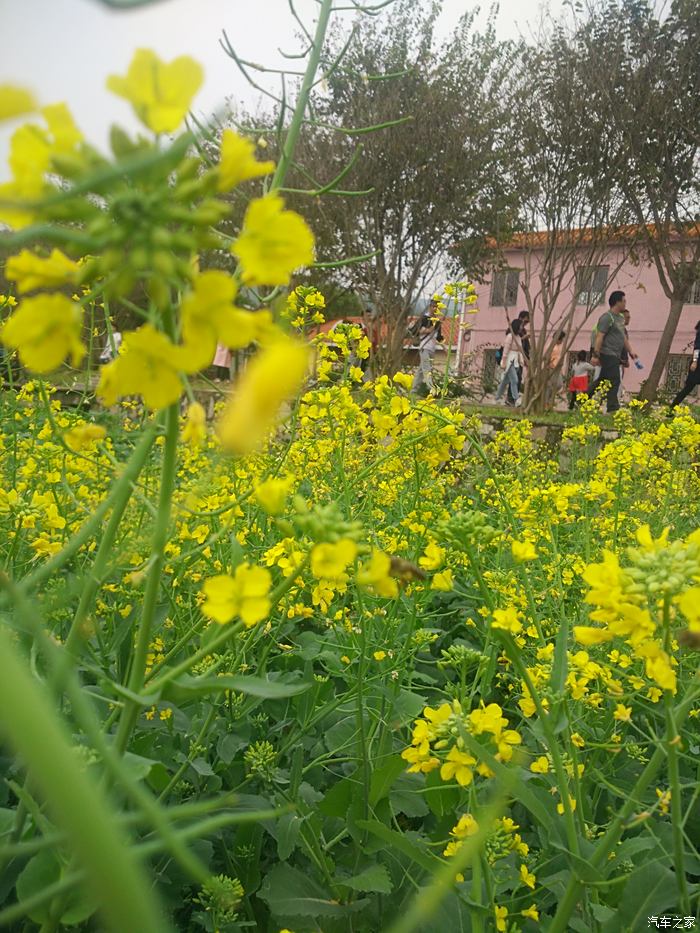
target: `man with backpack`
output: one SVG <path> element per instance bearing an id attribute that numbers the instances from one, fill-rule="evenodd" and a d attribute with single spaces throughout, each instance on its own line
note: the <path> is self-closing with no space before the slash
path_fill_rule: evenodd
<path id="1" fill-rule="evenodd" d="M 621 361 L 625 349 L 630 359 L 636 359 L 636 355 L 632 352 L 625 330 L 625 317 L 626 297 L 624 292 L 616 290 L 609 295 L 609 310 L 602 314 L 593 333 L 591 363 L 600 367 L 600 373 L 590 388 L 588 394 L 592 396 L 600 383 L 606 380 L 610 385 L 607 395 L 607 413 L 615 412 L 620 406 L 619 397 Z"/>

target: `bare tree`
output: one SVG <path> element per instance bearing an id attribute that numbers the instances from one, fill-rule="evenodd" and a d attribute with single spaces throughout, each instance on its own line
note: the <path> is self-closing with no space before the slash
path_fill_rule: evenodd
<path id="1" fill-rule="evenodd" d="M 556 50 L 582 89 L 598 132 L 610 136 L 617 152 L 612 182 L 632 213 L 640 240 L 640 256 L 655 265 L 663 290 L 669 301 L 669 311 L 655 358 L 640 395 L 649 401 L 655 397 L 684 305 L 694 281 L 700 278 L 700 53 L 700 5 L 694 0 L 674 0 L 660 13 L 646 0 L 603 0 L 590 5 L 570 36 L 559 42 Z"/>
<path id="2" fill-rule="evenodd" d="M 319 260 L 334 281 L 366 297 L 374 306 L 387 338 L 379 363 L 391 371 L 400 365 L 408 314 L 445 262 L 456 239 L 490 232 L 509 215 L 510 194 L 503 177 L 505 108 L 503 90 L 512 58 L 512 47 L 496 40 L 491 22 L 483 33 L 474 32 L 472 15 L 465 16 L 448 42 L 436 42 L 433 29 L 440 9 L 439 0 L 401 0 L 385 17 L 361 21 L 345 50 L 342 60 L 319 88 L 313 103 L 314 123 L 305 129 L 287 184 L 288 198 L 307 216 L 317 236 Z M 336 34 L 336 50 L 343 50 L 347 36 Z M 347 263 L 348 257 L 368 257 L 362 262 Z M 368 134 L 363 128 L 384 128 Z"/>
<path id="3" fill-rule="evenodd" d="M 554 374 L 550 366 L 550 354 L 561 331 L 566 334 L 564 348 L 569 349 L 583 323 L 579 317 L 580 291 L 587 291 L 587 312 L 591 312 L 620 267 L 632 244 L 629 210 L 610 180 L 618 158 L 610 136 L 592 131 L 585 118 L 586 104 L 582 82 L 572 79 L 572 72 L 559 52 L 562 45 L 568 48 L 568 40 L 562 28 L 554 25 L 536 46 L 521 46 L 517 76 L 517 103 L 510 128 L 514 154 L 510 168 L 513 187 L 518 192 L 519 233 L 496 239 L 494 261 L 497 265 L 506 248 L 517 248 L 522 258 L 521 288 L 531 319 L 531 345 L 526 397 L 527 411 L 541 411 L 547 401 L 547 385 Z M 606 279 L 584 286 L 584 280 L 607 266 Z M 563 352 L 558 368 L 564 365 L 567 355 Z"/>

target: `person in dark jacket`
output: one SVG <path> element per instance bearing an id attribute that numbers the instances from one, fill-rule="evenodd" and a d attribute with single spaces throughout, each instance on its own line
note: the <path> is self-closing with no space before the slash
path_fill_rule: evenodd
<path id="1" fill-rule="evenodd" d="M 671 410 L 681 403 L 700 382 L 700 320 L 695 327 L 696 332 L 694 341 L 692 359 L 685 384 L 681 390 L 672 401 L 670 406 Z"/>

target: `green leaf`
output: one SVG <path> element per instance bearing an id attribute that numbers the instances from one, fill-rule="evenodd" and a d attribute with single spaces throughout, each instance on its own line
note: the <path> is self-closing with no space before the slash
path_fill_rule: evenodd
<path id="1" fill-rule="evenodd" d="M 277 840 L 277 846 L 278 856 L 281 861 L 286 861 L 297 847 L 297 843 L 299 838 L 302 824 L 302 819 L 296 814 L 291 813 L 282 815 L 277 821 L 274 830 Z"/>
<path id="2" fill-rule="evenodd" d="M 397 778 L 406 770 L 406 763 L 398 754 L 388 759 L 381 767 L 374 770 L 371 776 L 369 800 L 370 806 L 374 807 L 382 799 L 388 795 Z"/>
<path id="3" fill-rule="evenodd" d="M 42 851 L 30 859 L 16 881 L 16 893 L 19 902 L 27 900 L 61 879 L 62 869 L 54 854 L 49 851 Z M 82 922 L 91 916 L 96 911 L 96 904 L 84 894 L 80 887 L 75 887 L 60 895 L 65 898 L 63 910 L 60 919 L 62 924 L 72 926 Z M 29 910 L 28 915 L 34 922 L 43 924 L 48 920 L 52 904 L 52 899 Z"/>
<path id="4" fill-rule="evenodd" d="M 162 698 L 181 700 L 228 690 L 265 699 L 277 699 L 290 697 L 304 692 L 311 687 L 311 683 L 295 680 L 269 680 L 252 676 L 232 675 L 193 677 L 189 675 L 182 675 L 164 686 Z"/>
<path id="5" fill-rule="evenodd" d="M 415 834 L 410 834 L 413 838 L 391 829 L 381 822 L 374 820 L 361 820 L 357 822 L 358 828 L 368 832 L 397 849 L 407 856 L 414 862 L 430 872 L 434 872 L 441 863 L 439 859 L 420 848 L 416 841 Z"/>
<path id="6" fill-rule="evenodd" d="M 342 779 L 336 783 L 328 790 L 323 799 L 318 806 L 318 810 L 325 816 L 339 818 L 344 818 L 347 813 L 349 807 L 353 796 L 361 786 L 359 779 L 350 777 Z"/>
<path id="7" fill-rule="evenodd" d="M 353 877 L 340 879 L 342 884 L 357 891 L 364 892 L 370 892 L 388 894 L 393 890 L 393 885 L 387 869 L 384 865 L 379 864 L 375 864 L 367 867 Z"/>
<path id="8" fill-rule="evenodd" d="M 430 812 L 423 793 L 418 792 L 423 789 L 419 775 L 403 774 L 396 781 L 391 791 L 389 801 L 395 813 L 402 813 L 409 817 L 424 817 Z"/>
<path id="9" fill-rule="evenodd" d="M 267 903 L 272 913 L 282 918 L 297 916 L 305 916 L 316 917 L 320 916 L 341 918 L 350 913 L 362 910 L 368 902 L 365 898 L 346 905 L 341 905 L 329 895 L 327 891 L 306 874 L 285 864 L 276 866 L 266 875 L 258 896 Z"/>
<path id="10" fill-rule="evenodd" d="M 614 922 L 619 925 L 615 929 L 636 930 L 646 928 L 647 916 L 660 914 L 677 906 L 678 890 L 674 873 L 657 863 L 642 865 L 630 875 L 617 907 L 617 915 Z"/>

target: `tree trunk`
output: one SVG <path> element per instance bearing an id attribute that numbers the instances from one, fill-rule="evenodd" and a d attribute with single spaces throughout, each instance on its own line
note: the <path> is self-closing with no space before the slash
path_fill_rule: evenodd
<path id="1" fill-rule="evenodd" d="M 653 401 L 656 397 L 662 374 L 667 362 L 672 342 L 676 332 L 684 304 L 683 300 L 673 297 L 670 303 L 670 310 L 652 366 L 648 376 L 643 385 L 639 394 L 639 398 L 648 401 Z"/>

